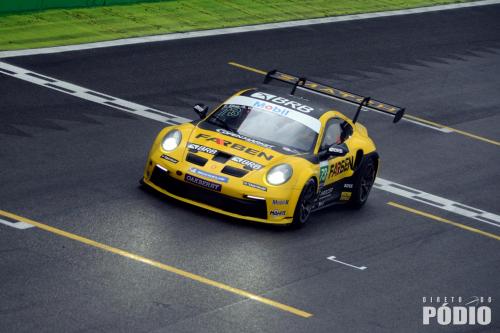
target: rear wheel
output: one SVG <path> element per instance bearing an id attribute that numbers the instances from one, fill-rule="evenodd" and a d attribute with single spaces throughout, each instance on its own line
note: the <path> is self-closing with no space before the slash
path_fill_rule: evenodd
<path id="1" fill-rule="evenodd" d="M 361 208 L 366 202 L 370 193 L 372 187 L 375 181 L 376 175 L 377 170 L 375 161 L 371 158 L 364 161 L 359 170 L 359 175 L 356 181 L 349 204 L 355 208 Z"/>
<path id="2" fill-rule="evenodd" d="M 312 211 L 315 202 L 316 194 L 316 184 L 314 179 L 309 179 L 306 183 L 303 188 L 296 206 L 292 223 L 292 227 L 302 227 L 308 221 Z"/>

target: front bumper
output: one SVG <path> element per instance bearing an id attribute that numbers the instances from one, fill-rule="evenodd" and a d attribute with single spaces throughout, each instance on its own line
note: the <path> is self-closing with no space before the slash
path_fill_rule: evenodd
<path id="1" fill-rule="evenodd" d="M 160 192 L 181 201 L 225 215 L 240 219 L 273 224 L 288 224 L 292 222 L 293 209 L 288 204 L 286 208 L 280 206 L 278 207 L 273 204 L 279 201 L 281 205 L 283 201 L 290 202 L 290 200 L 277 200 L 268 198 L 264 200 L 248 198 L 242 192 L 239 196 L 229 195 L 226 193 L 213 191 L 184 181 L 182 177 L 186 172 L 186 170 L 180 171 L 177 164 L 175 169 L 172 165 L 158 164 L 151 161 L 147 165 L 143 181 L 147 185 Z M 266 193 L 268 197 L 271 193 Z M 281 212 L 278 216 L 276 212 Z"/>

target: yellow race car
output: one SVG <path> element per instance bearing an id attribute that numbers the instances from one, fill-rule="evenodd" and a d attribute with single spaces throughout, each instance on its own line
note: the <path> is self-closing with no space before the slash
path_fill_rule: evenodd
<path id="1" fill-rule="evenodd" d="M 394 115 L 394 122 L 400 121 L 404 113 L 404 109 L 274 70 L 267 74 L 262 87 L 243 90 L 235 94 L 210 113 L 203 104 L 197 104 L 194 108 L 201 118 L 192 122 L 164 128 L 153 143 L 141 183 L 173 198 L 213 211 L 241 219 L 276 224 L 291 224 L 299 227 L 307 222 L 312 212 L 332 205 L 346 203 L 359 208 L 366 202 L 378 170 L 379 160 L 375 145 L 368 135 L 366 128 L 356 122 L 361 110 L 365 108 Z M 328 106 L 331 98 L 357 104 L 358 108 L 352 120 Z M 269 85 L 272 81 L 292 88 Z"/>

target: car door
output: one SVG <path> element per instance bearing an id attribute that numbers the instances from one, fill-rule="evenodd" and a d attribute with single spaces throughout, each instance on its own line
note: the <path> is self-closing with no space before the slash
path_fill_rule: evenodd
<path id="1" fill-rule="evenodd" d="M 328 148 L 335 144 L 345 144 L 349 149 L 350 143 L 349 139 L 353 130 L 351 125 L 343 119 L 334 117 L 328 120 L 326 124 L 319 150 L 320 162 L 320 188 L 319 199 L 320 205 L 326 204 L 341 197 L 343 187 L 339 188 L 336 184 L 342 179 L 353 175 L 355 153 L 350 148 L 348 153 L 344 156 L 332 156 L 327 154 Z M 348 198 L 344 198 L 346 201 Z"/>

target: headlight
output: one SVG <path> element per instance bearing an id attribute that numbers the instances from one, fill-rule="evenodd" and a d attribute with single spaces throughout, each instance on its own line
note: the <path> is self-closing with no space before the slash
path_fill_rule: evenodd
<path id="1" fill-rule="evenodd" d="M 161 145 L 164 151 L 171 151 L 175 150 L 178 146 L 182 138 L 181 132 L 178 130 L 172 130 L 165 136 L 163 140 Z"/>
<path id="2" fill-rule="evenodd" d="M 287 164 L 280 164 L 276 166 L 275 166 L 268 171 L 266 178 L 268 183 L 272 185 L 280 185 L 288 181 L 291 177 L 293 172 L 291 166 Z"/>

